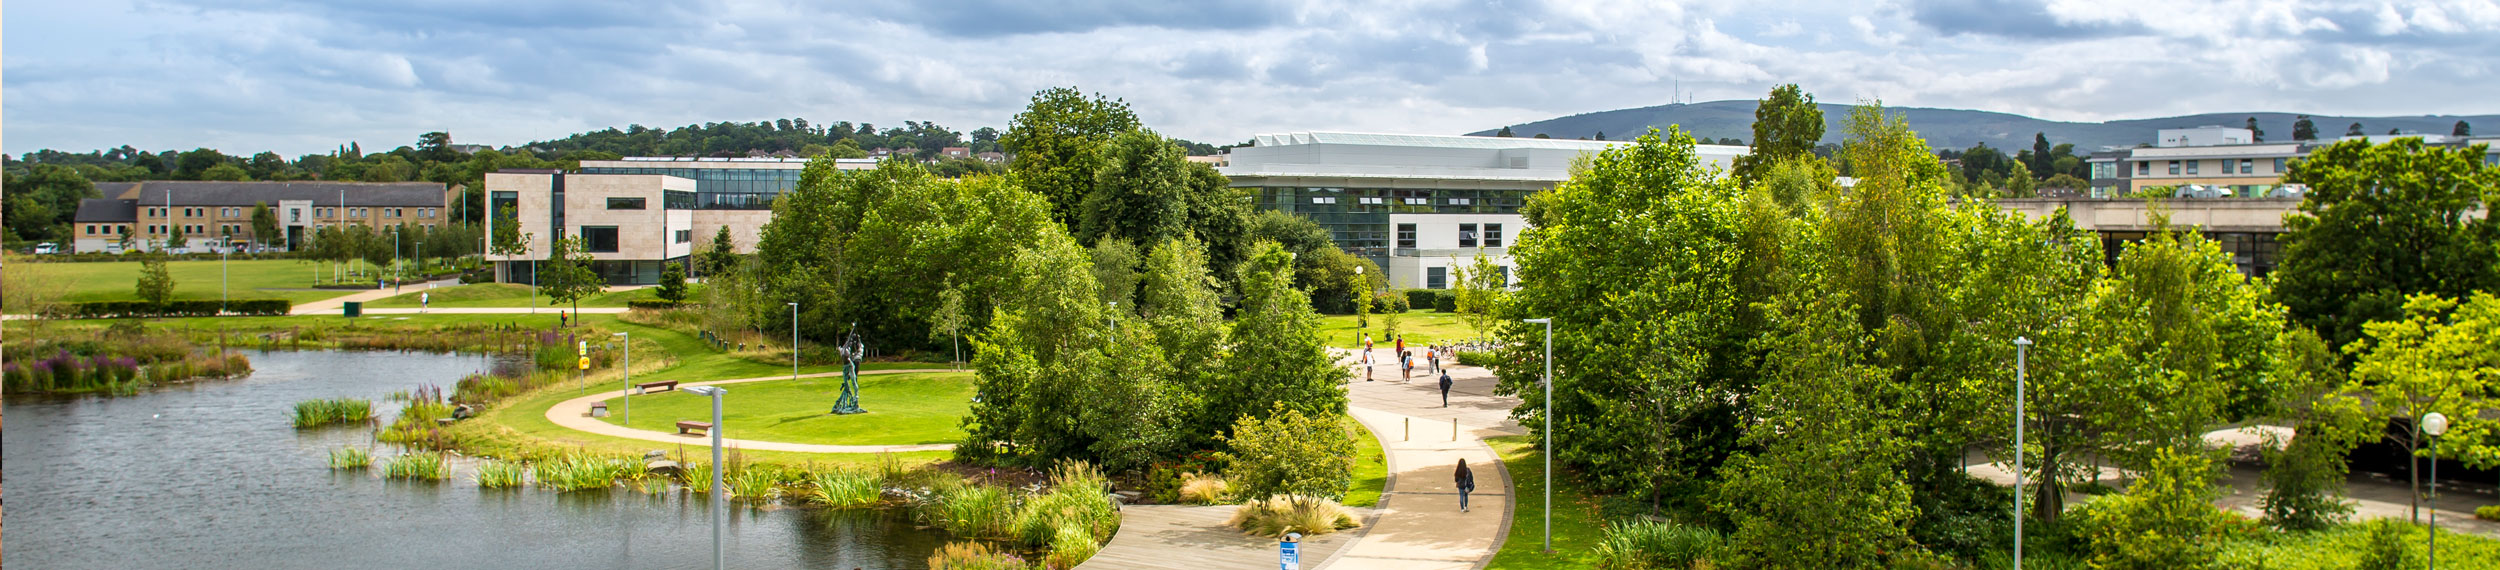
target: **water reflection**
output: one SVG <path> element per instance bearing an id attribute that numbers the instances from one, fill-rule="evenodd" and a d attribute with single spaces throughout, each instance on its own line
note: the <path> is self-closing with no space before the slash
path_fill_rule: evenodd
<path id="1" fill-rule="evenodd" d="M 294 402 L 310 398 L 357 397 L 373 399 L 386 419 L 397 410 L 383 396 L 422 384 L 449 386 L 461 376 L 491 365 L 473 356 L 368 352 L 253 352 L 256 374 L 243 380 L 194 384 L 123 398 L 8 397 L 9 430 L 0 431 L 0 464 L 5 464 L 9 499 L 5 560 L 25 568 L 193 569 L 203 565 L 277 570 L 352 567 L 532 568 L 708 568 L 711 527 L 703 498 L 674 489 L 652 495 L 624 489 L 560 493 L 539 489 L 478 489 L 470 479 L 474 462 L 456 462 L 455 479 L 437 483 L 381 480 L 378 472 L 396 448 L 374 443 L 369 427 L 295 431 L 285 418 Z M 882 513 L 732 507 L 727 529 L 730 563 L 739 568 L 921 568 L 940 540 Z M 329 449 L 349 445 L 374 449 L 374 469 L 335 472 L 325 467 Z"/>

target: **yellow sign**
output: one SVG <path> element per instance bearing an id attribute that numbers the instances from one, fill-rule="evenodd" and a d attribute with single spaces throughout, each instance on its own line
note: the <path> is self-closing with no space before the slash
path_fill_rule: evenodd
<path id="1" fill-rule="evenodd" d="M 589 358 L 585 357 L 581 357 L 578 361 L 579 369 L 586 370 L 590 368 L 591 362 Z"/>

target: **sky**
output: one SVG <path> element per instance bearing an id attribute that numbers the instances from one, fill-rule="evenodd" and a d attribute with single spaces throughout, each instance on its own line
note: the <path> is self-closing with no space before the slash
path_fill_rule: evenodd
<path id="1" fill-rule="evenodd" d="M 230 154 L 326 152 L 352 140 L 368 151 L 412 144 L 420 132 L 447 130 L 458 143 L 514 145 L 609 127 L 801 118 L 894 126 L 924 120 L 966 133 L 983 126 L 1005 128 L 1035 91 L 1065 85 L 1127 101 L 1147 125 L 1168 136 L 1221 144 L 1263 133 L 1317 130 L 1453 134 L 1566 115 L 1674 102 L 1761 98 L 1774 85 L 1795 82 L 1824 102 L 1983 109 L 2073 122 L 2251 110 L 2360 115 L 2500 113 L 2500 0 L 2283 1 L 2091 0 L 1700 0 L 1691 2 L 1250 0 L 1200 2 L 1013 0 L 806 2 L 723 0 L 549 1 L 507 0 L 82 0 L 11 3 L 0 21 L 0 151 L 217 148 Z"/>

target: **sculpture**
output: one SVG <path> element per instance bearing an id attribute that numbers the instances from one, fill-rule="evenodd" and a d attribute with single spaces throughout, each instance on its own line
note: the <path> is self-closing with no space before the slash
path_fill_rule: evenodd
<path id="1" fill-rule="evenodd" d="M 849 414 L 866 413 L 859 405 L 858 391 L 859 362 L 865 356 L 865 348 L 856 331 L 856 324 L 853 322 L 853 329 L 841 344 L 837 346 L 837 351 L 844 359 L 842 393 L 831 410 L 832 414 Z"/>

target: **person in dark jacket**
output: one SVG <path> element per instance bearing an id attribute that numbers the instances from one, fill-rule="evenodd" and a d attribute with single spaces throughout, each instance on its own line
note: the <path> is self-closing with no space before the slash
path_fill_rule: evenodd
<path id="1" fill-rule="evenodd" d="M 1455 382 L 1446 370 L 1440 374 L 1439 385 L 1443 402 L 1442 407 L 1447 408 L 1449 394 Z"/>
<path id="2" fill-rule="evenodd" d="M 1459 492 L 1459 504 L 1461 512 L 1468 511 L 1469 495 L 1475 488 L 1475 483 L 1472 471 L 1468 468 L 1464 459 L 1460 459 L 1455 470 L 1455 482 Z"/>

